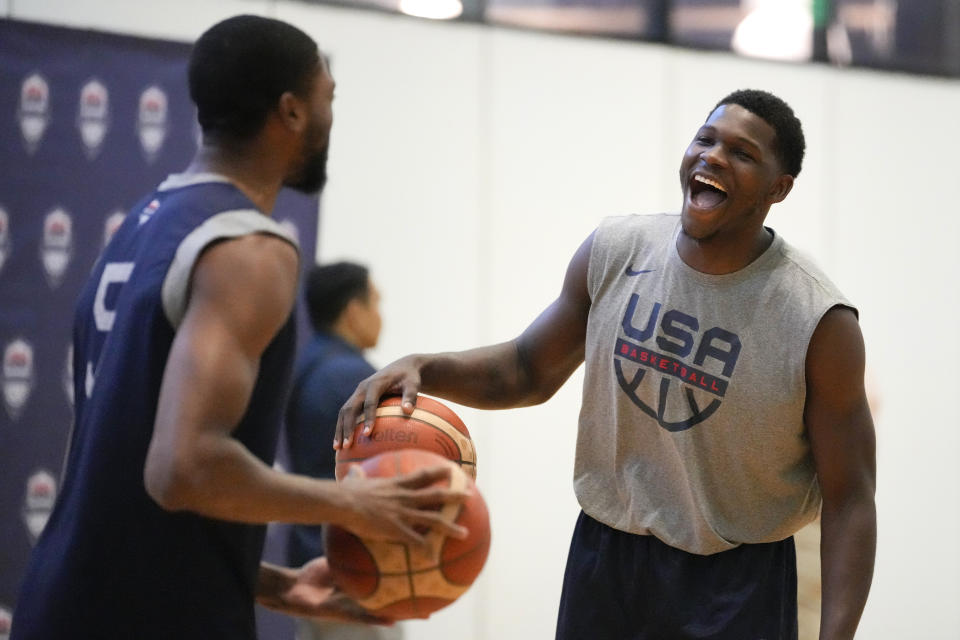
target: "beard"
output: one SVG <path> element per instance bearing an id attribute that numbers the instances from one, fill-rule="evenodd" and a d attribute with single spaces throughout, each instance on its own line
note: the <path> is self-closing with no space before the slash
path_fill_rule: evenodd
<path id="1" fill-rule="evenodd" d="M 320 193 L 326 183 L 327 175 L 326 171 L 329 143 L 329 127 L 325 136 L 321 125 L 314 119 L 309 124 L 304 137 L 305 141 L 303 149 L 301 164 L 299 171 L 287 180 L 285 185 L 303 193 L 314 195 Z M 318 148 L 319 142 L 326 137 L 327 141 L 322 148 Z"/>
<path id="2" fill-rule="evenodd" d="M 321 192 L 327 181 L 327 171 L 328 145 L 310 154 L 305 157 L 298 173 L 286 182 L 286 186 L 306 194 L 317 194 Z"/>

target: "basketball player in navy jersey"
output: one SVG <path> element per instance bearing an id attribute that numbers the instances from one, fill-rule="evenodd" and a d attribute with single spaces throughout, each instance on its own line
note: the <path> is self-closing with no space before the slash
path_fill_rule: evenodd
<path id="1" fill-rule="evenodd" d="M 764 91 L 747 90 L 730 93 L 713 108 L 687 148 L 679 168 L 684 201 L 679 214 L 609 217 L 587 238 L 571 259 L 559 297 L 514 341 L 463 352 L 407 356 L 364 381 L 341 410 L 335 447 L 350 447 L 358 424 L 369 435 L 380 395 L 401 392 L 405 411 L 412 412 L 418 390 L 466 405 L 491 409 L 532 405 L 547 400 L 583 362 L 585 372 L 573 484 L 582 510 L 570 546 L 557 626 L 558 640 L 655 640 L 790 640 L 797 637 L 796 565 L 792 534 L 821 513 L 822 640 L 848 640 L 854 636 L 871 585 L 876 539 L 875 434 L 864 390 L 864 347 L 856 311 L 822 272 L 763 223 L 771 206 L 787 197 L 801 168 L 805 145 L 800 122 L 784 101 Z"/>
<path id="2" fill-rule="evenodd" d="M 428 508 L 463 499 L 462 494 L 427 487 L 448 472 L 435 467 L 392 479 L 354 479 L 343 484 L 281 473 L 272 464 L 294 353 L 294 305 L 299 258 L 294 240 L 269 216 L 282 185 L 317 192 L 324 183 L 334 85 L 325 61 L 311 37 L 281 21 L 243 15 L 216 24 L 198 39 L 190 60 L 189 83 L 203 133 L 203 145 L 186 172 L 171 177 L 133 208 L 98 262 L 78 302 L 74 334 L 76 413 L 60 499 L 33 553 L 13 619 L 12 639 L 21 640 L 96 638 L 149 640 L 254 639 L 254 599 L 278 610 L 305 615 L 370 621 L 365 612 L 332 587 L 324 559 L 295 570 L 259 564 L 266 522 L 277 521 L 312 524 L 332 521 L 365 536 L 424 543 L 423 527 L 458 536 L 466 534 Z"/>

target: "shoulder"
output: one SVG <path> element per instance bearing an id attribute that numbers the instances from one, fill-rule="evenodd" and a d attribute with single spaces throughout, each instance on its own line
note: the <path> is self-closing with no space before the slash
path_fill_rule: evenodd
<path id="1" fill-rule="evenodd" d="M 820 319 L 808 345 L 805 366 L 808 394 L 808 408 L 811 402 L 817 407 L 827 406 L 852 409 L 864 400 L 865 347 L 859 323 L 852 309 L 838 305 L 828 310 Z"/>
<path id="2" fill-rule="evenodd" d="M 235 209 L 217 212 L 207 217 L 184 237 L 177 248 L 162 285 L 162 295 L 165 314 L 175 328 L 182 320 L 188 297 L 201 268 L 211 277 L 211 271 L 223 270 L 224 282 L 232 276 L 238 284 L 245 282 L 249 290 L 270 290 L 270 278 L 280 278 L 285 281 L 292 275 L 295 284 L 299 258 L 297 244 L 286 229 L 267 216 L 253 209 Z"/>
<path id="3" fill-rule="evenodd" d="M 819 294 L 835 300 L 840 304 L 853 308 L 839 288 L 816 262 L 805 253 L 784 240 L 779 248 L 782 268 L 798 281 L 806 284 Z"/>
<path id="4" fill-rule="evenodd" d="M 783 314 L 792 317 L 791 321 L 804 334 L 809 338 L 826 314 L 835 309 L 845 309 L 856 320 L 859 314 L 858 310 L 839 288 L 811 258 L 785 241 L 780 237 L 775 248 L 776 253 L 765 278 L 764 288 L 767 292 L 769 304 L 783 310 Z"/>
<path id="5" fill-rule="evenodd" d="M 365 360 L 360 354 L 338 352 L 336 353 L 326 353 L 313 358 L 305 357 L 298 365 L 297 383 L 294 392 L 297 397 L 313 396 L 319 402 L 333 402 L 339 407 L 362 380 L 375 373 L 376 369 Z"/>
<path id="6" fill-rule="evenodd" d="M 298 272 L 298 257 L 296 251 L 287 243 L 275 237 L 259 235 L 249 235 L 218 242 L 210 246 L 198 259 L 191 280 L 184 316 L 178 331 L 188 326 L 193 330 L 225 331 L 253 353 L 260 353 L 289 319 L 295 301 Z"/>
<path id="7" fill-rule="evenodd" d="M 846 306 L 838 305 L 832 307 L 825 312 L 819 320 L 808 348 L 809 360 L 818 362 L 835 360 L 846 355 L 853 355 L 862 358 L 863 352 L 863 339 L 859 322 L 854 309 Z"/>
<path id="8" fill-rule="evenodd" d="M 358 377 L 362 379 L 377 371 L 361 354 L 343 349 L 331 354 L 319 362 L 319 366 L 331 375 L 335 377 L 343 376 L 354 378 Z"/>
<path id="9" fill-rule="evenodd" d="M 207 287 L 244 292 L 244 297 L 265 302 L 276 298 L 287 299 L 294 293 L 298 274 L 299 256 L 296 249 L 288 242 L 274 235 L 255 233 L 241 236 L 224 238 L 207 246 L 198 259 L 194 270 L 192 286 L 196 289 Z"/>
<path id="10" fill-rule="evenodd" d="M 601 221 L 594 234 L 592 254 L 599 256 L 604 255 L 629 254 L 640 248 L 659 244 L 673 237 L 679 223 L 679 216 L 675 214 L 633 214 L 607 217 Z"/>
<path id="11" fill-rule="evenodd" d="M 655 234 L 674 230 L 679 222 L 679 215 L 674 213 L 657 213 L 655 214 L 632 214 L 608 216 L 602 219 L 597 229 L 598 234 L 606 235 L 617 235 L 625 232 L 637 234 Z"/>
<path id="12" fill-rule="evenodd" d="M 661 254 L 664 247 L 669 245 L 676 234 L 680 219 L 678 214 L 634 214 L 628 215 L 607 217 L 602 220 L 593 235 L 588 272 L 589 289 L 595 294 L 608 274 L 620 272 L 635 259 L 640 258 L 644 260 Z"/>
<path id="13" fill-rule="evenodd" d="M 355 386 L 360 381 L 376 372 L 376 369 L 364 358 L 359 354 L 350 354 L 337 358 L 331 363 L 331 367 L 335 370 L 338 375 L 351 381 L 351 386 Z"/>

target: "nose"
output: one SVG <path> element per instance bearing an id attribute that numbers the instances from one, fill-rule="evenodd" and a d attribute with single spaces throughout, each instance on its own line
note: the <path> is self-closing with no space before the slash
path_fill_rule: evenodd
<path id="1" fill-rule="evenodd" d="M 726 158 L 720 144 L 717 143 L 704 148 L 700 154 L 700 158 L 707 164 L 713 166 L 726 166 Z"/>

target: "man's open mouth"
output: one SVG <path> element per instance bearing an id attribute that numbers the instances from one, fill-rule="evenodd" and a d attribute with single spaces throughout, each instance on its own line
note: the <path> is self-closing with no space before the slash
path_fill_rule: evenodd
<path id="1" fill-rule="evenodd" d="M 710 209 L 719 205 L 725 201 L 727 197 L 727 193 L 720 183 L 710 178 L 700 175 L 694 175 L 690 183 L 690 200 L 696 207 L 704 209 Z"/>

